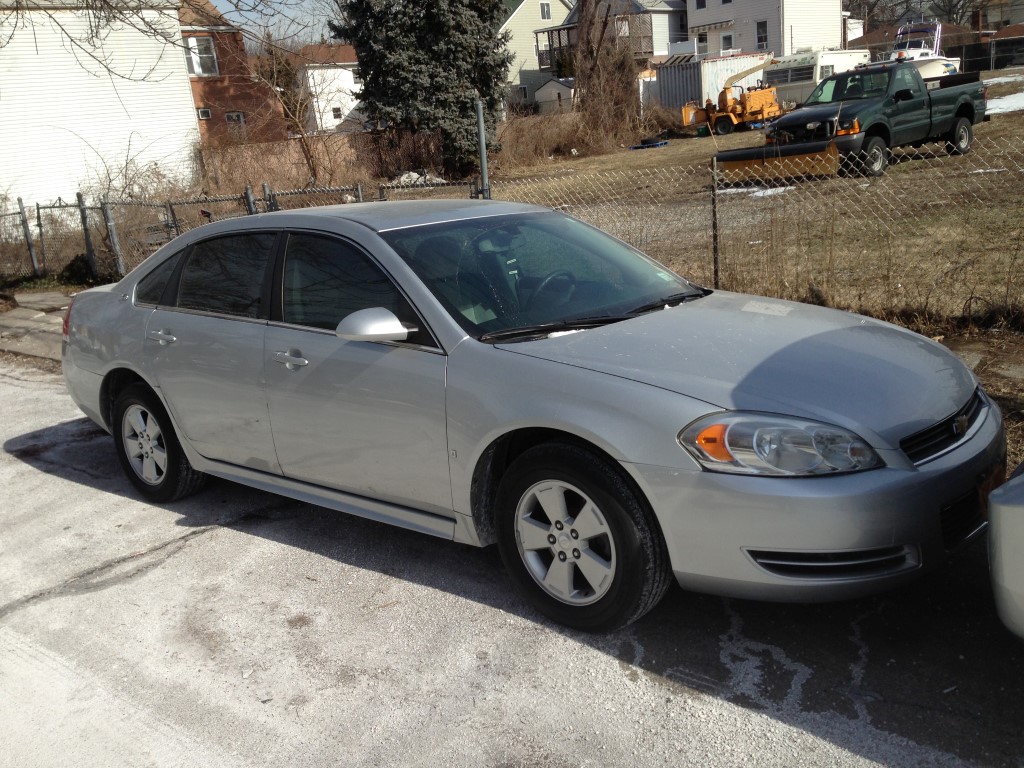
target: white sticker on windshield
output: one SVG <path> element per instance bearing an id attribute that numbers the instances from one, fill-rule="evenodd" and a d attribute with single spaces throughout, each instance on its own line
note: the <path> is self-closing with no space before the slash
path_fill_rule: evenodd
<path id="1" fill-rule="evenodd" d="M 762 301 L 749 301 L 742 307 L 742 311 L 774 316 L 785 316 L 789 314 L 793 308 L 784 304 Z"/>

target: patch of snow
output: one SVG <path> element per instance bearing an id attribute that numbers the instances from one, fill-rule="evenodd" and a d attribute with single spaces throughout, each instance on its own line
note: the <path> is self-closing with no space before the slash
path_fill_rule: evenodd
<path id="1" fill-rule="evenodd" d="M 987 110 L 987 114 L 1003 114 L 1013 112 L 1024 111 L 1024 92 L 1022 92 L 991 99 L 988 101 Z"/>

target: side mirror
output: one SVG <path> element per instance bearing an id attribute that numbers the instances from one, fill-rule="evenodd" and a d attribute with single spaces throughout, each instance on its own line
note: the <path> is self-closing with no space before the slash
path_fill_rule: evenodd
<path id="1" fill-rule="evenodd" d="M 894 93 L 893 98 L 895 102 L 908 101 L 913 99 L 913 94 L 912 90 L 908 88 L 899 90 Z"/>
<path id="2" fill-rule="evenodd" d="M 336 336 L 349 341 L 403 341 L 407 339 L 410 332 L 416 332 L 417 328 L 403 323 L 389 310 L 382 307 L 374 307 L 355 312 L 345 317 L 336 328 Z"/>

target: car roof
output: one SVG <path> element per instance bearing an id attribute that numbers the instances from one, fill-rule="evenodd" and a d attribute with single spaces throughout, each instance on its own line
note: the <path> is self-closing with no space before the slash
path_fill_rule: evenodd
<path id="1" fill-rule="evenodd" d="M 254 226 L 265 226 L 274 221 L 274 225 L 311 224 L 311 220 L 340 219 L 360 224 L 376 232 L 382 232 L 416 226 L 468 219 L 547 211 L 551 210 L 538 206 L 500 201 L 459 199 L 394 201 L 359 203 L 314 207 L 249 216 L 244 219 Z M 285 217 L 289 218 L 289 223 L 280 220 Z"/>

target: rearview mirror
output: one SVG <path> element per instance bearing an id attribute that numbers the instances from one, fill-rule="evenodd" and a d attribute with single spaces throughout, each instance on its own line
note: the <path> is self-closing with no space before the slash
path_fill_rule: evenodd
<path id="1" fill-rule="evenodd" d="M 336 328 L 336 335 L 343 339 L 351 341 L 403 341 L 407 339 L 410 332 L 415 332 L 418 328 L 403 323 L 388 309 L 381 307 L 375 307 L 357 311 L 345 317 Z"/>

